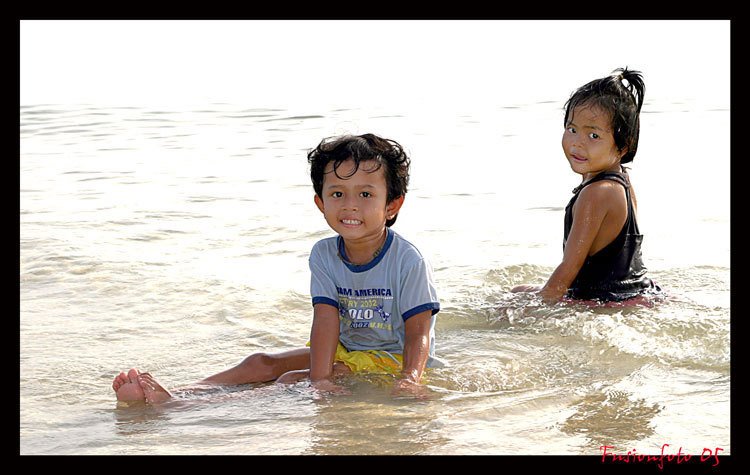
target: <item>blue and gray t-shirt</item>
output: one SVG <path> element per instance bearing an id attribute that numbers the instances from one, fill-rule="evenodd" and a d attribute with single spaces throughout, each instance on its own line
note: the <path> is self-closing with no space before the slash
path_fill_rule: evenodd
<path id="1" fill-rule="evenodd" d="M 405 341 L 404 323 L 408 318 L 428 310 L 432 311 L 428 368 L 443 364 L 434 358 L 434 338 L 435 314 L 441 309 L 434 285 L 431 267 L 415 246 L 387 227 L 387 237 L 382 251 L 370 262 L 364 265 L 355 265 L 349 262 L 345 252 L 343 239 L 339 236 L 323 239 L 314 245 L 309 260 L 311 275 L 311 293 L 313 305 L 323 302 L 339 309 L 340 329 L 339 341 L 348 351 L 361 350 L 384 350 L 402 355 Z"/>

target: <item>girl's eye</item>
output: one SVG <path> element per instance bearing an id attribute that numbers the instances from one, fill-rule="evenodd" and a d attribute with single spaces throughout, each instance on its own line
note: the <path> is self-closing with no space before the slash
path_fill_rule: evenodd
<path id="1" fill-rule="evenodd" d="M 589 137 L 592 139 L 598 139 L 599 137 L 599 135 L 593 132 L 589 134 Z"/>
<path id="2" fill-rule="evenodd" d="M 365 198 L 370 197 L 372 193 L 365 191 L 361 193 L 361 196 Z"/>
<path id="3" fill-rule="evenodd" d="M 343 193 L 339 191 L 336 191 L 332 193 L 332 197 L 337 198 L 339 198 L 343 196 Z"/>
<path id="4" fill-rule="evenodd" d="M 570 126 L 566 128 L 569 133 L 575 133 L 576 131 L 574 127 Z"/>

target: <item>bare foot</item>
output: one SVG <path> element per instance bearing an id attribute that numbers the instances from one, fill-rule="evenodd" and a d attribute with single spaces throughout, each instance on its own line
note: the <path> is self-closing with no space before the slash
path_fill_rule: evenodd
<path id="1" fill-rule="evenodd" d="M 149 373 L 146 372 L 139 375 L 138 380 L 144 394 L 145 401 L 150 404 L 157 404 L 169 400 L 174 396 L 165 388 Z"/>
<path id="2" fill-rule="evenodd" d="M 117 400 L 122 401 L 145 401 L 145 394 L 139 382 L 139 371 L 131 367 L 127 374 L 121 372 L 114 380 L 112 386 L 116 394 Z"/>

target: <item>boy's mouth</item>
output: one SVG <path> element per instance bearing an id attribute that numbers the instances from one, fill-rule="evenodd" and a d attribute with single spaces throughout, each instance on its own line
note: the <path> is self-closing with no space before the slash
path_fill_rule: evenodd
<path id="1" fill-rule="evenodd" d="M 362 224 L 362 221 L 354 219 L 342 219 L 341 221 L 344 225 L 351 226 L 357 226 Z"/>

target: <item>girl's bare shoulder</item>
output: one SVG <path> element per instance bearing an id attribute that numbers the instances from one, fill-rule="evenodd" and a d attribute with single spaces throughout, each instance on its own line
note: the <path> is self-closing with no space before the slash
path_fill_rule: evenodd
<path id="1" fill-rule="evenodd" d="M 584 187 L 576 201 L 576 206 L 580 203 L 586 206 L 594 205 L 599 206 L 605 206 L 610 205 L 617 206 L 626 204 L 625 188 L 619 183 L 609 180 L 601 180 Z"/>

